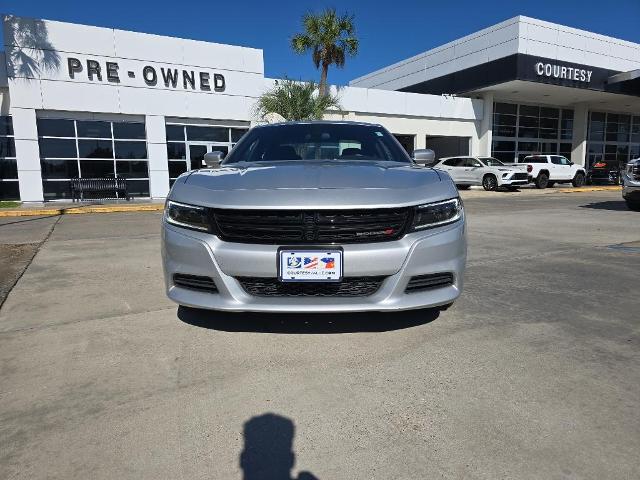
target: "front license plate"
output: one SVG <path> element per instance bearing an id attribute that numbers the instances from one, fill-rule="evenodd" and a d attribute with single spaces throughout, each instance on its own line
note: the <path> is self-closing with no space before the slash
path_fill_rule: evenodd
<path id="1" fill-rule="evenodd" d="M 342 280 L 343 272 L 343 253 L 342 249 L 335 248 L 323 249 L 308 249 L 304 248 L 300 249 L 286 247 L 278 249 L 278 277 L 281 282 L 337 282 Z"/>

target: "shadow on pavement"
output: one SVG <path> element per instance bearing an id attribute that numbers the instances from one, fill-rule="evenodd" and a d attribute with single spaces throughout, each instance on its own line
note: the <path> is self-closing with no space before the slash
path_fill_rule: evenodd
<path id="1" fill-rule="evenodd" d="M 295 428 L 293 421 L 286 417 L 271 413 L 267 413 L 262 415 L 253 417 L 244 424 L 243 432 L 244 436 L 244 448 L 240 455 L 239 463 L 242 470 L 244 480 L 292 480 L 291 471 L 295 464 L 295 454 L 293 450 L 293 444 Z M 295 480 L 313 480 L 318 478 L 308 472 L 300 472 Z"/>
<path id="2" fill-rule="evenodd" d="M 251 332 L 297 334 L 303 333 L 314 334 L 367 332 L 383 332 L 403 329 L 430 323 L 439 317 L 440 311 L 436 309 L 427 309 L 391 312 L 333 313 L 320 314 L 288 313 L 284 314 L 268 313 L 226 312 L 202 310 L 179 306 L 177 314 L 178 318 L 185 323 L 198 327 L 230 332 Z"/>
<path id="3" fill-rule="evenodd" d="M 585 205 L 581 205 L 581 208 L 597 209 L 602 210 L 625 211 L 629 210 L 624 200 L 621 199 L 620 201 L 606 201 L 590 203 Z"/>

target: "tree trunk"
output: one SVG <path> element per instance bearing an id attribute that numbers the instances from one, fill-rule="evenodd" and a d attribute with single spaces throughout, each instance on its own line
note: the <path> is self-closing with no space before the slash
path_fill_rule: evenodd
<path id="1" fill-rule="evenodd" d="M 329 64 L 323 61 L 322 66 L 321 77 L 319 87 L 319 93 L 322 97 L 323 96 L 327 94 L 327 77 Z"/>

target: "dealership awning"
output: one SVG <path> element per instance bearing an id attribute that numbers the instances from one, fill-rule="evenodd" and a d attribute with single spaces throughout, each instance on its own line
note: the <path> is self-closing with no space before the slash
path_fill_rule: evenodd
<path id="1" fill-rule="evenodd" d="M 614 86 L 622 93 L 634 95 L 640 95 L 640 69 L 618 73 L 609 77 L 607 80 L 607 85 Z"/>

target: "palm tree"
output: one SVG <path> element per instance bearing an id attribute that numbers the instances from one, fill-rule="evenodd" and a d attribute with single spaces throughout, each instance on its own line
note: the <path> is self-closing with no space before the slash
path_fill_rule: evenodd
<path id="1" fill-rule="evenodd" d="M 338 97 L 330 94 L 324 95 L 319 95 L 317 85 L 313 82 L 300 82 L 285 78 L 277 81 L 273 87 L 262 95 L 258 100 L 255 107 L 255 113 L 257 117 L 264 120 L 275 114 L 280 116 L 285 120 L 291 121 L 308 120 L 317 120 L 322 119 L 324 112 L 331 108 L 341 109 Z"/>
<path id="2" fill-rule="evenodd" d="M 357 54 L 359 42 L 355 36 L 354 15 L 345 14 L 339 17 L 335 9 L 329 8 L 319 14 L 309 13 L 304 15 L 302 21 L 305 31 L 296 35 L 291 39 L 291 47 L 296 53 L 302 54 L 310 50 L 312 51 L 312 59 L 316 68 L 322 68 L 319 89 L 321 97 L 327 93 L 327 76 L 329 66 L 333 64 L 341 68 L 345 65 L 345 55 L 353 56 Z"/>

